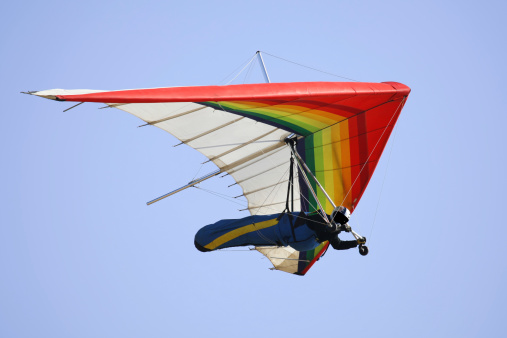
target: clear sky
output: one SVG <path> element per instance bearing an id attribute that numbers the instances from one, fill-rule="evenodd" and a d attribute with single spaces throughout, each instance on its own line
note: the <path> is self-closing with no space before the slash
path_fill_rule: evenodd
<path id="1" fill-rule="evenodd" d="M 507 4 L 503 1 L 153 1 L 32 1 L 5 2 L 0 13 L 0 85 L 2 92 L 0 254 L 0 337 L 290 337 L 330 336 L 409 337 L 472 337 L 503 336 L 507 328 L 507 258 L 505 210 L 506 173 L 505 46 Z M 241 251 L 200 253 L 193 246 L 193 235 L 202 226 L 218 220 L 246 216 L 240 206 L 194 188 L 149 207 L 144 203 L 189 181 L 197 172 L 204 157 L 187 146 L 172 147 L 178 140 L 156 128 L 136 128 L 141 121 L 121 111 L 87 103 L 64 113 L 71 105 L 23 95 L 19 91 L 53 89 L 120 89 L 217 84 L 258 50 L 356 80 L 376 82 L 395 81 L 411 86 L 412 92 L 376 172 L 353 217 L 353 225 L 369 238 L 370 255 L 362 257 L 355 250 L 327 253 L 304 278 L 267 269 L 272 265 L 258 253 Z M 265 59 L 272 81 L 341 80 L 289 64 L 266 54 Z M 238 195 L 227 178 L 217 178 L 201 186 L 231 196 Z M 261 81 L 258 67 L 236 81 Z"/>

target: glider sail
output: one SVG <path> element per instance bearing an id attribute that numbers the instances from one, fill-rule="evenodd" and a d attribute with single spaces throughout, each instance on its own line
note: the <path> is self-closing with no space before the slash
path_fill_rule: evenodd
<path id="1" fill-rule="evenodd" d="M 325 253 L 329 246 L 329 242 L 326 241 L 313 250 L 300 252 L 290 247 L 278 247 L 274 246 L 268 247 L 256 247 L 256 250 L 260 252 L 268 258 L 272 263 L 274 267 L 272 269 L 278 270 L 298 275 L 305 275 L 306 273 L 319 258 Z"/>
<path id="2" fill-rule="evenodd" d="M 252 215 L 272 214 L 285 209 L 291 152 L 284 140 L 294 133 L 297 137 L 297 151 L 337 205 L 343 205 L 353 211 L 360 199 L 373 173 L 410 90 L 407 86 L 396 82 L 376 83 L 344 82 L 303 82 L 298 83 L 274 83 L 219 86 L 177 87 L 113 91 L 71 90 L 57 89 L 30 93 L 38 96 L 61 101 L 90 102 L 100 102 L 135 115 L 150 125 L 163 129 L 178 138 L 181 142 L 199 151 L 218 167 L 220 172 L 229 174 L 242 189 Z M 325 251 L 330 244 L 326 243 L 309 252 L 299 252 L 289 248 L 256 248 L 272 261 L 276 269 L 303 275 Z M 298 184 L 293 184 L 295 210 L 315 211 L 317 207 L 314 198 L 300 178 Z M 318 188 L 313 186 L 327 214 L 332 213 L 332 207 Z M 295 170 L 295 183 L 299 179 Z"/>

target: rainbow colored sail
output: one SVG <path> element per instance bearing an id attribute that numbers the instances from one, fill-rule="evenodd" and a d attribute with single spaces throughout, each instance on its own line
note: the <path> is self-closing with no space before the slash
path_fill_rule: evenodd
<path id="1" fill-rule="evenodd" d="M 185 144 L 199 151 L 217 166 L 221 172 L 229 174 L 242 189 L 251 214 L 272 214 L 285 209 L 290 150 L 283 140 L 293 133 L 298 136 L 297 149 L 306 164 L 325 188 L 336 205 L 343 205 L 353 211 L 357 205 L 373 173 L 410 91 L 408 87 L 397 82 L 374 83 L 348 82 L 303 82 L 298 83 L 275 83 L 219 86 L 177 87 L 112 91 L 82 90 L 64 90 L 58 89 L 31 93 L 39 96 L 61 101 L 90 102 L 100 102 L 128 112 L 140 118 L 148 124 L 166 130 Z M 323 243 L 320 247 L 310 252 L 296 253 L 288 251 L 283 271 L 304 275 L 327 248 L 328 243 Z M 317 209 L 316 200 L 301 179 L 295 190 L 298 209 L 311 212 Z M 313 187 L 326 213 L 331 214 L 333 207 L 313 182 Z"/>

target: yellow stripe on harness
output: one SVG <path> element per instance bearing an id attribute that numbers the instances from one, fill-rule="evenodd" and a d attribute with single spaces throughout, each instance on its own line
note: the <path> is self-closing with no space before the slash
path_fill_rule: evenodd
<path id="1" fill-rule="evenodd" d="M 275 218 L 270 220 L 269 220 L 258 223 L 255 223 L 247 225 L 231 231 L 217 238 L 210 243 L 204 247 L 208 249 L 213 250 L 225 243 L 247 233 L 253 232 L 254 231 L 264 229 L 276 225 L 279 221 Z"/>

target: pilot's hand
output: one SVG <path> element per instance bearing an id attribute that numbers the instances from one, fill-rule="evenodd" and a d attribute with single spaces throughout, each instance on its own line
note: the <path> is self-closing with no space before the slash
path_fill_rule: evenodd
<path id="1" fill-rule="evenodd" d="M 350 225 L 347 224 L 349 223 L 345 224 L 341 226 L 341 230 L 348 232 L 352 231 L 351 230 L 351 229 Z"/>

